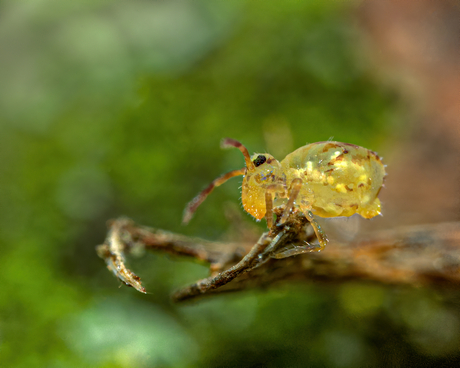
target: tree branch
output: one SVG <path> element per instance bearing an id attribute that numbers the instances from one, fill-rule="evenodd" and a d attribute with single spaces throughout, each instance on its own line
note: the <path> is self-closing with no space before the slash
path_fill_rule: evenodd
<path id="1" fill-rule="evenodd" d="M 125 284 L 145 293 L 139 277 L 124 266 L 124 254 L 132 252 L 139 247 L 149 250 L 160 251 L 176 255 L 188 257 L 210 265 L 211 276 L 198 281 L 175 292 L 172 297 L 174 301 L 179 302 L 217 293 L 265 287 L 290 280 L 341 282 L 349 280 L 368 280 L 384 284 L 392 284 L 426 286 L 432 285 L 456 287 L 460 287 L 460 222 L 444 223 L 410 227 L 369 234 L 364 240 L 347 245 L 337 243 L 331 244 L 322 252 L 313 252 L 314 247 L 304 247 L 315 239 L 308 222 L 301 214 L 295 213 L 283 226 L 273 226 L 269 232 L 263 234 L 256 244 L 211 242 L 137 225 L 129 219 L 121 218 L 108 223 L 109 231 L 104 244 L 97 247 L 98 255 L 105 260 L 108 268 Z M 307 254 L 290 256 L 291 253 L 299 253 L 298 249 Z M 287 258 L 278 259 L 281 255 Z"/>

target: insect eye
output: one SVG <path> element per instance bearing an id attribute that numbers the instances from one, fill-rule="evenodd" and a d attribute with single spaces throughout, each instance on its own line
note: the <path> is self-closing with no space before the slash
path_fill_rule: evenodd
<path id="1" fill-rule="evenodd" d="M 260 166 L 262 164 L 267 160 L 265 156 L 261 155 L 259 155 L 253 162 L 256 167 Z"/>

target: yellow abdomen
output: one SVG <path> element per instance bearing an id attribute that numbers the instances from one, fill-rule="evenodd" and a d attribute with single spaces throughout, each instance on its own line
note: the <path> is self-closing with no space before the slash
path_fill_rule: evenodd
<path id="1" fill-rule="evenodd" d="M 313 213 L 321 217 L 350 216 L 357 213 L 366 218 L 372 218 L 380 213 L 380 202 L 377 197 L 382 186 L 385 173 L 384 166 L 377 154 L 365 148 L 350 144 L 338 142 L 320 142 L 307 145 L 298 149 L 287 156 L 281 163 L 283 170 L 286 175 L 286 180 L 288 187 L 294 178 L 301 178 L 304 183 L 297 199 L 306 203 L 310 206 Z"/>

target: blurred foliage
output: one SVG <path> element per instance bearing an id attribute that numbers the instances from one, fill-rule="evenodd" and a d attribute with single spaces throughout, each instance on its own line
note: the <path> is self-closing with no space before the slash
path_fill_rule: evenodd
<path id="1" fill-rule="evenodd" d="M 269 151 L 280 157 L 305 143 L 329 139 L 350 142 L 382 151 L 393 130 L 397 108 L 393 93 L 377 85 L 359 47 L 359 34 L 352 13 L 358 2 L 286 1 L 161 1 L 120 1 L 4 0 L 0 2 L 0 188 L 1 283 L 0 306 L 0 362 L 7 367 L 87 367 L 322 366 L 341 367 L 403 365 L 409 361 L 437 362 L 458 352 L 459 333 L 458 304 L 446 304 L 440 293 L 412 290 L 392 290 L 369 285 L 350 284 L 340 288 L 294 285 L 266 292 L 222 297 L 191 306 L 170 306 L 168 296 L 172 289 L 207 275 L 205 267 L 152 254 L 133 261 L 151 294 L 146 296 L 119 287 L 96 254 L 93 247 L 104 240 L 106 220 L 123 214 L 147 225 L 210 238 L 223 237 L 228 228 L 223 202 L 239 202 L 237 179 L 216 190 L 186 229 L 180 226 L 183 205 L 216 176 L 244 165 L 239 151 L 221 151 L 218 144 L 224 136 L 240 140 L 252 151 Z"/>

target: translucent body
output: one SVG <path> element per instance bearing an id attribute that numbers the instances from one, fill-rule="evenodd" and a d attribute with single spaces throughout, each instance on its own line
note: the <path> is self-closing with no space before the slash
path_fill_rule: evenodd
<path id="1" fill-rule="evenodd" d="M 287 197 L 292 181 L 296 178 L 301 179 L 302 183 L 296 202 L 303 202 L 316 216 L 325 217 L 350 216 L 357 213 L 366 218 L 372 218 L 380 213 L 380 202 L 377 197 L 382 186 L 385 173 L 384 166 L 377 154 L 365 148 L 350 144 L 337 142 L 318 142 L 301 147 L 288 155 L 280 163 L 273 159 L 255 168 L 255 173 L 248 173 L 243 182 L 243 188 L 242 199 L 245 210 L 258 219 L 264 218 L 265 212 L 265 199 L 263 195 L 264 187 L 269 183 L 277 183 L 277 196 L 282 198 Z M 263 156 L 272 157 L 266 154 Z"/>

